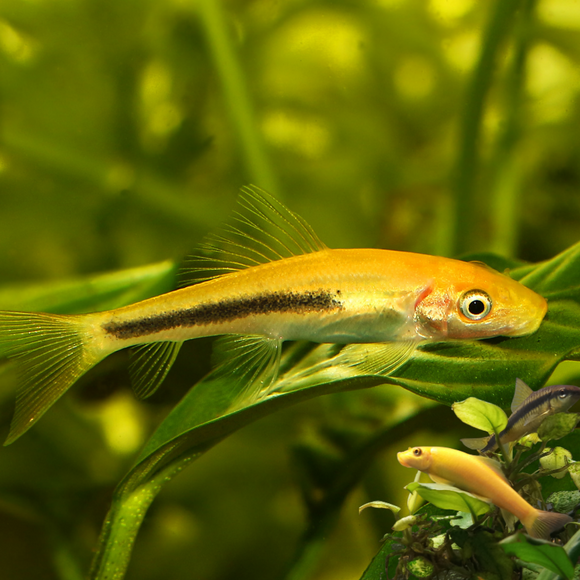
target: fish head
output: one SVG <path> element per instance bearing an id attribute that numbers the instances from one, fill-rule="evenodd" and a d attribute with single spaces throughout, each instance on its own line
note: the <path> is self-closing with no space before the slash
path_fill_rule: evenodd
<path id="1" fill-rule="evenodd" d="M 554 413 L 565 412 L 575 404 L 580 398 L 580 387 L 569 385 L 558 385 L 551 387 L 552 391 L 552 396 L 550 400 L 550 408 Z"/>
<path id="2" fill-rule="evenodd" d="M 405 451 L 399 452 L 397 455 L 398 462 L 405 467 L 414 468 L 423 471 L 428 470 L 431 464 L 432 459 L 430 447 L 412 447 Z"/>
<path id="3" fill-rule="evenodd" d="M 434 276 L 434 282 L 416 305 L 415 320 L 417 333 L 422 337 L 435 340 L 444 339 L 477 339 L 504 336 L 516 337 L 531 334 L 537 330 L 547 311 L 547 302 L 545 298 L 515 280 L 480 263 L 470 263 L 448 260 L 452 263 L 456 262 L 462 266 L 446 267 L 440 276 Z"/>

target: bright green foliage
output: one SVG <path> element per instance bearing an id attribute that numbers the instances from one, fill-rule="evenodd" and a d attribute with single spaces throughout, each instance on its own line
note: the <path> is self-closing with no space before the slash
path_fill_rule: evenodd
<path id="1" fill-rule="evenodd" d="M 574 572 L 574 567 L 563 547 L 552 543 L 526 537 L 521 534 L 516 534 L 501 541 L 500 544 L 507 554 L 514 556 L 526 562 L 537 564 L 570 580 L 573 576 Z"/>
<path id="2" fill-rule="evenodd" d="M 568 450 L 561 447 L 556 447 L 552 449 L 546 447 L 545 451 L 546 455 L 540 458 L 540 464 L 542 468 L 547 471 L 558 470 L 558 473 L 551 473 L 552 477 L 559 478 L 565 477 L 567 471 L 565 468 L 572 462 L 572 455 Z"/>
<path id="3" fill-rule="evenodd" d="M 500 408 L 492 404 L 473 397 L 471 397 L 463 401 L 454 403 L 452 408 L 456 415 L 465 423 L 475 428 L 486 431 L 490 434 L 499 433 L 506 427 L 508 419 L 504 411 Z"/>
<path id="4" fill-rule="evenodd" d="M 1 138 L 0 308 L 79 312 L 120 306 L 174 288 L 176 262 L 229 213 L 239 187 L 252 182 L 269 190 L 313 223 L 318 234 L 332 247 L 382 247 L 456 256 L 466 252 L 547 295 L 550 311 L 538 334 L 522 339 L 426 344 L 386 366 L 379 348 L 292 345 L 285 352 L 277 395 L 233 411 L 227 385 L 198 380 L 209 370 L 209 343 L 186 344 L 164 386 L 146 403 L 136 402 L 129 391 L 125 353 L 112 356 L 90 373 L 25 436 L 0 454 L 0 526 L 2 574 L 12 580 L 77 580 L 85 578 L 112 490 L 118 485 L 95 563 L 106 576 L 126 579 L 216 580 L 251 574 L 255 580 L 358 576 L 370 556 L 393 517 L 387 512 L 359 517 L 347 504 L 353 490 L 403 489 L 397 469 L 382 451 L 420 431 L 446 445 L 459 427 L 450 411 L 410 396 L 396 385 L 447 405 L 474 395 L 508 409 L 516 376 L 538 389 L 562 361 L 580 361 L 580 260 L 578 256 L 580 123 L 576 3 L 557 0 L 430 1 L 392 0 L 357 2 L 242 0 L 43 0 L 0 2 Z M 8 430 L 17 379 L 9 362 L 0 364 L 0 424 Z M 472 565 L 483 535 L 456 534 L 466 566 Z M 166 480 L 221 441 L 225 443 L 167 487 Z M 571 478 L 541 480 L 543 491 L 574 487 Z M 147 508 L 162 487 L 134 553 L 130 551 Z M 580 458 L 580 439 L 571 433 L 558 443 Z M 375 578 L 384 578 L 387 553 L 370 564 Z M 566 382 L 579 384 L 571 362 Z M 398 543 L 387 540 L 385 550 L 395 553 Z M 509 558 L 495 557 L 509 573 Z M 387 562 L 391 578 L 398 562 Z"/>
<path id="5" fill-rule="evenodd" d="M 469 512 L 476 516 L 482 515 L 490 511 L 492 507 L 489 503 L 485 502 L 471 494 L 449 485 L 433 483 L 412 483 L 405 486 L 410 492 L 416 491 L 422 497 L 436 506 L 442 509 L 465 512 Z"/>
<path id="6" fill-rule="evenodd" d="M 538 431 L 538 437 L 543 441 L 558 440 L 572 432 L 575 428 L 580 416 L 572 413 L 560 413 L 548 417 L 543 421 Z"/>
<path id="7" fill-rule="evenodd" d="M 577 491 L 564 491 L 551 494 L 546 501 L 552 505 L 554 510 L 561 513 L 566 513 L 572 511 L 576 506 L 580 505 L 580 491 L 576 490 Z"/>

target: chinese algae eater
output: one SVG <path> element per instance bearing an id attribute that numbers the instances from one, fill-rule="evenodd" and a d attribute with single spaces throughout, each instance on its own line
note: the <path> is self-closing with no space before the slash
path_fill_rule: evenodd
<path id="1" fill-rule="evenodd" d="M 556 385 L 544 387 L 534 392 L 527 386 L 525 382 L 517 378 L 514 395 L 511 406 L 512 413 L 509 418 L 506 426 L 499 434 L 501 443 L 504 444 L 516 441 L 528 434 L 536 432 L 544 419 L 551 415 L 565 412 L 575 404 L 580 398 L 580 388 L 572 385 Z M 494 451 L 498 446 L 495 434 L 488 437 L 461 439 L 462 443 L 468 448 L 480 450 L 481 454 Z"/>
<path id="2" fill-rule="evenodd" d="M 25 432 L 80 376 L 110 354 L 126 347 L 136 347 L 130 370 L 136 395 L 143 397 L 152 394 L 166 376 L 184 340 L 225 334 L 235 337 L 221 342 L 222 349 L 231 348 L 222 358 L 248 383 L 246 394 L 263 393 L 276 377 L 282 341 L 305 340 L 322 343 L 385 343 L 385 358 L 401 358 L 400 354 L 388 355 L 389 348 L 422 340 L 479 339 L 497 336 L 524 336 L 537 330 L 547 310 L 546 300 L 518 282 L 483 265 L 428 255 L 376 249 L 327 249 L 306 222 L 268 194 L 254 187 L 243 188 L 234 222 L 208 238 L 190 273 L 193 278 L 186 287 L 114 310 L 80 315 L 62 315 L 0 311 L 0 346 L 19 362 L 22 376 L 7 444 Z"/>
<path id="3" fill-rule="evenodd" d="M 397 454 L 398 461 L 404 466 L 417 469 L 428 474 L 435 482 L 451 485 L 487 499 L 495 505 L 511 513 L 521 521 L 530 537 L 549 539 L 550 534 L 565 526 L 572 518 L 564 514 L 540 510 L 533 507 L 513 489 L 503 473 L 499 463 L 489 458 L 471 455 L 453 449 L 441 447 L 414 447 Z"/>

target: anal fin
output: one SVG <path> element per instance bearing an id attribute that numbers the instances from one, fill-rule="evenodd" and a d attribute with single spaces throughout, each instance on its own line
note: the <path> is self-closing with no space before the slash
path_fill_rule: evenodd
<path id="1" fill-rule="evenodd" d="M 132 359 L 129 368 L 133 388 L 135 395 L 139 398 L 143 399 L 152 395 L 161 384 L 175 361 L 182 344 L 182 342 L 173 342 L 167 341 L 136 346 L 132 350 Z"/>

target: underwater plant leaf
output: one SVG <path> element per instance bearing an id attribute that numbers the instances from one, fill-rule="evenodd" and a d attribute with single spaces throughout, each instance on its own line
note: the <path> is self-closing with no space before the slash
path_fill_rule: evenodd
<path id="1" fill-rule="evenodd" d="M 151 490 L 152 482 L 166 481 L 188 462 L 196 458 L 233 432 L 266 415 L 304 400 L 345 390 L 361 389 L 387 383 L 401 386 L 421 395 L 449 405 L 472 396 L 509 408 L 513 393 L 514 378 L 519 377 L 535 389 L 542 386 L 560 361 L 580 359 L 580 243 L 549 261 L 515 268 L 510 275 L 544 294 L 549 300 L 548 313 L 539 330 L 531 336 L 516 338 L 499 338 L 482 341 L 456 341 L 419 343 L 412 349 L 402 345 L 398 356 L 386 356 L 380 346 L 294 343 L 283 352 L 278 376 L 263 396 L 243 404 L 234 404 L 236 393 L 226 376 L 210 375 L 195 386 L 170 413 L 145 445 L 133 467 L 118 486 L 95 561 L 92 578 L 105 578 L 101 574 L 107 564 L 107 551 L 118 538 L 117 531 L 125 510 L 132 506 L 144 489 Z M 123 530 L 127 544 L 118 544 L 117 548 L 129 552 L 139 525 L 138 519 L 133 535 Z"/>
<path id="2" fill-rule="evenodd" d="M 381 509 L 386 509 L 391 511 L 396 515 L 401 509 L 400 507 L 386 502 L 376 500 L 378 501 L 372 501 L 365 504 L 359 507 L 359 514 L 365 509 L 371 507 Z"/>
<path id="3" fill-rule="evenodd" d="M 543 421 L 538 430 L 538 437 L 543 441 L 557 440 L 573 432 L 580 418 L 580 415 L 573 413 L 558 413 L 548 417 Z"/>
<path id="4" fill-rule="evenodd" d="M 500 545 L 508 555 L 516 557 L 525 562 L 529 562 L 533 564 L 537 564 L 567 579 L 571 579 L 574 574 L 574 567 L 564 548 L 551 542 L 530 538 L 518 533 L 501 540 Z"/>
<path id="5" fill-rule="evenodd" d="M 402 536 L 399 532 L 387 534 L 381 547 L 364 572 L 360 580 L 385 580 L 385 568 L 388 560 L 388 566 L 389 578 L 394 578 L 399 556 L 395 548 L 402 547 L 399 541 Z M 427 503 L 417 510 L 416 516 L 421 515 L 426 516 L 427 521 L 436 522 L 439 532 L 446 532 L 451 526 L 451 521 L 455 517 L 455 514 L 450 515 L 448 511 L 435 507 L 433 504 Z M 410 580 L 414 578 L 414 576 L 410 576 Z"/>
<path id="6" fill-rule="evenodd" d="M 508 419 L 504 411 L 496 405 L 481 400 L 474 397 L 471 397 L 463 401 L 453 403 L 452 409 L 459 419 L 468 425 L 487 432 L 492 435 L 495 431 L 499 433 L 506 427 Z"/>
<path id="7" fill-rule="evenodd" d="M 442 509 L 451 510 L 455 512 L 463 512 L 472 513 L 478 516 L 488 512 L 492 509 L 492 505 L 469 493 L 449 485 L 433 483 L 434 484 L 413 482 L 406 486 L 407 490 L 412 492 L 416 491 L 425 500 Z"/>
<path id="8" fill-rule="evenodd" d="M 90 312 L 115 308 L 169 291 L 174 287 L 177 265 L 172 260 L 103 274 L 85 276 L 67 281 L 47 282 L 6 286 L 0 287 L 0 309 L 31 312 L 46 312 L 58 314 L 70 314 Z"/>
<path id="9" fill-rule="evenodd" d="M 397 566 L 399 560 L 399 556 L 394 548 L 400 545 L 396 536 L 388 536 L 382 545 L 379 551 L 371 561 L 369 565 L 363 573 L 360 580 L 385 580 L 385 570 L 388 569 L 388 578 L 394 578 Z"/>

